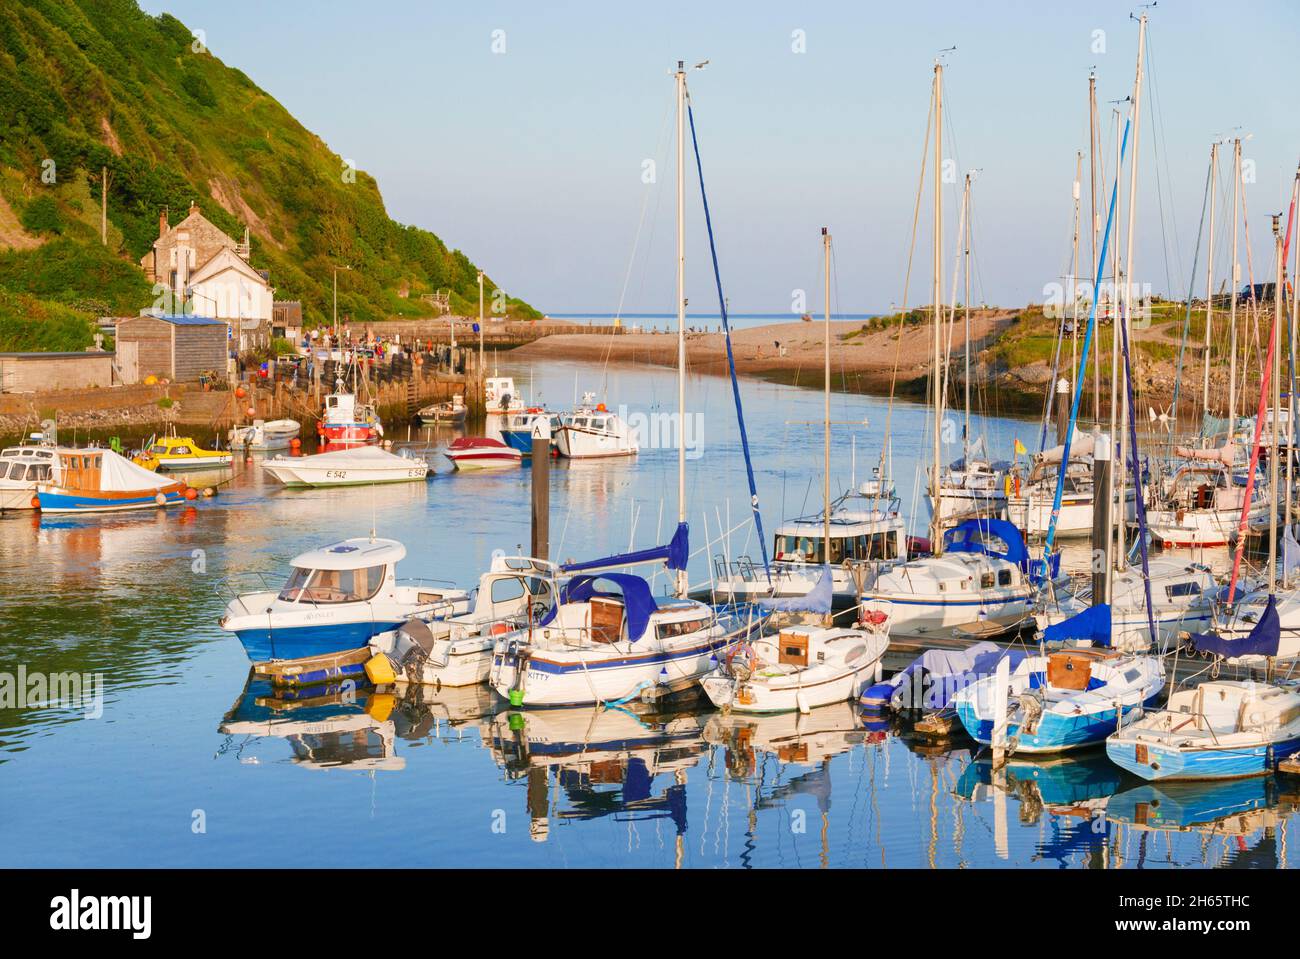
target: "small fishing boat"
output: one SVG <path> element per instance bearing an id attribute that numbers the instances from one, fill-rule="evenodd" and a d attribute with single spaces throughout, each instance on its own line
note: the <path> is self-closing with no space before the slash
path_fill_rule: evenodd
<path id="1" fill-rule="evenodd" d="M 203 449 L 192 437 L 172 435 L 153 439 L 146 446 L 144 450 L 132 458 L 132 462 L 148 470 L 174 471 L 217 468 L 231 466 L 233 455 L 227 451 Z"/>
<path id="2" fill-rule="evenodd" d="M 522 457 L 520 451 L 490 437 L 459 437 L 447 447 L 444 454 L 459 471 L 502 469 L 518 466 Z"/>
<path id="3" fill-rule="evenodd" d="M 37 491 L 40 484 L 58 483 L 60 475 L 58 448 L 43 442 L 39 434 L 35 434 L 32 442 L 0 450 L 0 511 L 36 509 L 38 505 Z"/>
<path id="4" fill-rule="evenodd" d="M 952 635 L 960 627 L 980 624 L 987 629 L 1001 631 L 1016 627 L 1028 619 L 1037 587 L 1030 577 L 1031 561 L 1020 531 L 1005 520 L 968 520 L 943 534 L 943 553 L 888 568 L 864 586 L 861 597 L 863 611 L 888 616 L 889 631 L 893 636 Z"/>
<path id="5" fill-rule="evenodd" d="M 484 409 L 490 415 L 503 415 L 522 411 L 526 408 L 523 400 L 516 388 L 512 377 L 495 376 L 486 378 L 484 388 Z"/>
<path id="6" fill-rule="evenodd" d="M 404 451 L 399 455 L 376 447 L 357 447 L 298 457 L 279 455 L 262 463 L 262 469 L 288 487 L 319 487 L 350 486 L 423 481 L 430 475 L 430 469 L 426 461 Z"/>
<path id="7" fill-rule="evenodd" d="M 1107 650 L 1077 647 L 1028 656 L 1009 675 L 1009 686 L 1000 697 L 998 674 L 981 679 L 955 694 L 952 703 L 968 735 L 985 746 L 993 743 L 998 708 L 1006 708 L 1006 747 L 1013 753 L 1060 752 L 1100 743 L 1118 727 L 1124 717 L 1142 714 L 1142 710 L 1160 695 L 1165 677 L 1164 663 L 1157 657 L 1126 655 Z"/>
<path id="8" fill-rule="evenodd" d="M 1165 709 L 1152 713 L 1114 733 L 1106 740 L 1106 752 L 1115 763 L 1148 781 L 1190 779 L 1227 779 L 1271 774 L 1279 761 L 1300 750 L 1300 694 L 1282 687 L 1248 681 L 1213 680 L 1172 694 Z"/>
<path id="9" fill-rule="evenodd" d="M 292 419 L 278 419 L 269 421 L 255 419 L 252 424 L 233 427 L 229 432 L 229 443 L 232 449 L 241 449 L 251 452 L 265 452 L 289 449 L 294 439 L 298 438 L 300 431 L 300 423 Z"/>
<path id="10" fill-rule="evenodd" d="M 220 627 L 236 635 L 253 663 L 281 659 L 296 659 L 363 647 L 378 633 L 396 629 L 413 616 L 452 616 L 469 611 L 469 595 L 449 584 L 423 583 L 404 584 L 396 578 L 396 565 L 406 554 L 405 546 L 394 540 L 377 538 L 353 538 L 303 553 L 290 560 L 291 572 L 282 588 L 239 595 L 230 599 L 219 621 Z"/>
<path id="11" fill-rule="evenodd" d="M 185 482 L 157 475 L 109 449 L 61 449 L 57 450 L 58 470 L 53 482 L 38 485 L 36 494 L 37 506 L 43 513 L 75 513 L 112 512 L 168 506 L 184 502 L 189 488 Z"/>
<path id="12" fill-rule="evenodd" d="M 421 408 L 417 414 L 422 424 L 426 426 L 447 425 L 460 425 L 465 422 L 468 410 L 462 395 L 457 394 L 450 400 L 437 403 Z"/>
<path id="13" fill-rule="evenodd" d="M 494 557 L 489 571 L 481 575 L 478 586 L 471 594 L 473 608 L 464 614 L 435 619 L 415 617 L 394 631 L 381 633 L 370 640 L 370 649 L 388 655 L 400 680 L 410 683 L 443 686 L 466 686 L 486 682 L 491 665 L 493 648 L 498 637 L 542 620 L 557 601 L 560 570 L 554 563 L 528 557 Z"/>
<path id="14" fill-rule="evenodd" d="M 559 415 L 547 411 L 539 407 L 534 407 L 519 413 L 508 414 L 501 430 L 501 438 L 504 443 L 520 452 L 523 457 L 531 457 L 533 436 L 549 439 L 552 455 L 556 454 L 554 438 L 559 428 L 560 420 Z"/>
<path id="15" fill-rule="evenodd" d="M 343 381 L 339 380 L 333 393 L 326 397 L 323 412 L 316 429 L 322 444 L 343 447 L 378 443 L 385 431 L 373 406 L 358 403 L 355 395 L 344 388 Z"/>
<path id="16" fill-rule="evenodd" d="M 572 459 L 618 457 L 635 455 L 640 448 L 634 432 L 622 418 L 606 409 L 604 404 L 593 404 L 594 394 L 586 393 L 583 399 L 583 405 L 562 417 L 558 429 L 554 434 L 559 455 Z"/>
<path id="17" fill-rule="evenodd" d="M 742 713 L 808 712 L 811 708 L 856 698 L 866 684 L 880 679 L 882 658 L 889 644 L 888 635 L 872 630 L 800 625 L 781 629 L 778 635 L 765 637 L 734 647 L 721 658 L 718 666 L 700 682 L 713 705 Z"/>

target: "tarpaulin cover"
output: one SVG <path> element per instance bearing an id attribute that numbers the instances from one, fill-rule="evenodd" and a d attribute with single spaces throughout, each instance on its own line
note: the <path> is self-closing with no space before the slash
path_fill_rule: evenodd
<path id="1" fill-rule="evenodd" d="M 1253 655 L 1270 657 L 1277 655 L 1280 641 L 1280 621 L 1276 608 L 1276 595 L 1270 595 L 1265 610 L 1249 635 L 1242 639 L 1223 638 L 1213 633 L 1191 634 L 1190 643 L 1197 651 L 1227 658 Z"/>
<path id="2" fill-rule="evenodd" d="M 560 603 L 550 609 L 538 626 L 548 626 L 556 617 L 560 605 L 564 603 L 589 602 L 594 597 L 621 599 L 626 611 L 629 642 L 637 642 L 645 632 L 651 615 L 658 609 L 657 604 L 645 579 L 631 574 L 605 573 L 598 575 L 577 576 L 561 589 Z M 597 588 L 597 583 L 609 583 L 619 588 L 617 592 L 605 591 Z"/>
<path id="3" fill-rule="evenodd" d="M 1009 659 L 1010 670 L 1014 670 L 1028 653 L 1024 651 L 1000 647 L 995 643 L 984 641 L 960 650 L 929 649 L 908 666 L 887 681 L 895 690 L 891 700 L 896 708 L 943 709 L 961 688 L 978 679 L 995 673 L 999 661 L 1005 657 Z M 924 702 L 907 701 L 917 693 L 924 695 Z M 924 688 L 918 688 L 917 683 L 924 683 Z"/>
<path id="4" fill-rule="evenodd" d="M 97 450 L 102 456 L 100 479 L 100 490 L 104 492 L 124 492 L 140 490 L 159 489 L 172 486 L 177 482 L 174 478 L 149 471 L 109 449 Z"/>
<path id="5" fill-rule="evenodd" d="M 1029 557 L 1022 534 L 1016 526 L 1008 521 L 988 518 L 967 520 L 944 534 L 944 552 L 978 553 L 1008 560 L 1026 570 Z"/>

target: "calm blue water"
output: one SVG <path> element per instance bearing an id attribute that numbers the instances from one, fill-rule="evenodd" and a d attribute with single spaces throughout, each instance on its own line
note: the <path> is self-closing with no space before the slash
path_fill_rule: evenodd
<path id="1" fill-rule="evenodd" d="M 70 708 L 0 708 L 0 866 L 686 866 L 690 867 L 1275 865 L 1286 861 L 1286 827 L 1296 807 L 1272 780 L 1161 794 L 1124 779 L 1103 757 L 1012 766 L 997 783 L 964 745 L 930 747 L 897 728 L 869 728 L 848 704 L 796 716 L 729 722 L 706 710 L 646 722 L 622 711 L 564 710 L 511 714 L 485 689 L 447 691 L 401 702 L 367 693 L 358 703 L 267 704 L 267 689 L 245 689 L 248 664 L 237 641 L 217 628 L 225 577 L 257 570 L 279 579 L 289 558 L 304 549 L 375 528 L 409 547 L 401 573 L 474 582 L 495 550 L 529 542 L 528 474 L 439 475 L 426 484 L 368 490 L 284 491 L 242 463 L 220 497 L 184 511 L 57 521 L 22 515 L 0 518 L 0 554 L 3 558 L 0 673 L 73 671 L 103 674 L 105 706 L 99 719 Z M 676 452 L 652 449 L 627 463 L 557 465 L 552 472 L 554 555 L 584 557 L 662 540 L 675 523 Z M 789 387 L 746 381 L 744 391 L 767 523 L 819 507 L 821 395 Z M 727 380 L 700 377 L 690 382 L 691 409 L 701 411 L 702 455 L 688 464 L 693 584 L 708 581 L 708 536 L 746 519 L 747 495 Z M 553 407 L 568 404 L 576 387 L 643 411 L 675 408 L 675 375 L 659 368 L 598 368 L 550 363 L 543 369 L 502 365 Z M 855 456 L 859 477 L 877 457 L 887 409 L 883 400 L 836 396 L 832 418 L 870 425 L 835 428 L 834 487 L 848 486 Z M 900 403 L 893 412 L 895 478 L 918 531 L 925 516 L 912 506 L 926 418 L 918 407 Z M 996 419 L 986 423 L 992 450 L 1006 450 L 1027 424 Z M 730 553 L 758 552 L 743 527 L 733 534 Z"/>

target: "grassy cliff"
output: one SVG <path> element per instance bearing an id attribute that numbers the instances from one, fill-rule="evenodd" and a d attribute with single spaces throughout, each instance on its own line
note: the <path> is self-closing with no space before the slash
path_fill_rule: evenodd
<path id="1" fill-rule="evenodd" d="M 97 312 L 134 313 L 153 299 L 136 264 L 157 236 L 159 210 L 166 205 L 175 223 L 195 201 L 207 218 L 236 238 L 251 230 L 254 268 L 268 269 L 279 298 L 302 299 L 307 322 L 324 322 L 330 310 L 331 264 L 351 264 L 352 271 L 339 274 L 339 309 L 361 322 L 428 312 L 418 294 L 450 288 L 454 309 L 477 311 L 477 269 L 463 252 L 448 248 L 434 233 L 390 220 L 373 177 L 345 168 L 344 161 L 238 69 L 225 65 L 170 15 L 148 16 L 131 0 L 0 0 L 0 185 L 0 288 L 12 295 L 0 300 L 0 349 L 9 349 L 2 332 L 24 321 L 16 295 L 90 316 Z M 108 249 L 100 245 L 100 170 L 108 168 Z M 507 299 L 512 317 L 537 316 L 522 300 Z"/>

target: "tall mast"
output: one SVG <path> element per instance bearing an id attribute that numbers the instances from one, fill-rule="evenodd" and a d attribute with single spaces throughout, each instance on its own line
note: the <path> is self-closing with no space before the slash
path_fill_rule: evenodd
<path id="1" fill-rule="evenodd" d="M 1209 409 L 1209 384 L 1210 384 L 1212 308 L 1214 264 L 1215 194 L 1217 184 L 1218 140 L 1211 145 L 1210 174 L 1208 247 L 1206 283 L 1204 357 L 1202 412 L 1203 418 Z M 1204 443 L 1208 443 L 1207 436 Z"/>
<path id="2" fill-rule="evenodd" d="M 685 315 L 686 305 L 684 279 L 685 257 L 684 230 L 684 200 L 685 156 L 684 149 L 685 127 L 685 80 L 684 61 L 678 61 L 675 77 L 677 109 L 677 292 L 678 340 L 678 523 L 686 523 L 685 438 L 686 411 L 685 406 L 685 379 L 686 359 L 685 336 Z M 677 570 L 676 589 L 678 596 L 686 596 L 688 587 L 686 570 Z"/>
<path id="3" fill-rule="evenodd" d="M 1101 227 L 1097 206 L 1098 137 L 1098 122 L 1096 92 L 1096 75 L 1094 70 L 1089 76 L 1090 169 L 1091 241 L 1091 266 L 1090 277 L 1096 277 L 1100 250 L 1100 231 Z M 1101 419 L 1100 394 L 1100 350 L 1094 350 L 1094 420 L 1099 423 Z"/>
<path id="4" fill-rule="evenodd" d="M 1241 141 L 1239 137 L 1234 139 L 1233 210 L 1230 275 L 1230 367 L 1229 371 L 1228 434 L 1228 442 L 1231 443 L 1235 432 L 1236 410 L 1237 332 L 1236 310 L 1239 273 L 1238 258 L 1238 242 L 1241 172 Z"/>
<path id="5" fill-rule="evenodd" d="M 1110 377 L 1111 396 L 1109 441 L 1119 443 L 1119 462 L 1115 467 L 1114 494 L 1106 506 L 1110 530 L 1107 537 L 1108 568 L 1123 570 L 1123 548 L 1125 540 L 1122 525 L 1116 522 L 1115 504 L 1118 500 L 1121 519 L 1126 516 L 1124 487 L 1125 463 L 1123 455 L 1124 447 L 1121 437 L 1118 401 L 1119 391 L 1120 324 L 1118 303 L 1120 283 L 1118 224 L 1117 216 L 1111 226 L 1111 240 L 1114 250 L 1112 269 L 1112 286 L 1109 306 L 1112 323 L 1112 357 Z M 1119 112 L 1115 109 L 1115 157 L 1114 184 L 1115 210 L 1119 209 L 1122 138 Z M 1113 587 L 1113 576 L 1108 578 L 1108 586 Z M 1114 543 L 1118 537 L 1118 556 Z M 1112 597 L 1108 595 L 1106 602 L 1110 602 Z M 1098 507 L 1094 499 L 1094 510 Z"/>
<path id="6" fill-rule="evenodd" d="M 1069 290 L 1072 307 L 1071 377 L 1078 376 L 1077 365 L 1078 313 L 1078 283 L 1081 205 L 1081 183 L 1082 151 L 1077 151 L 1076 156 L 1076 174 L 1073 184 L 1074 220 L 1072 243 L 1072 263 Z"/>
<path id="7" fill-rule="evenodd" d="M 1269 456 L 1270 480 L 1270 548 L 1268 576 L 1270 593 L 1275 593 L 1278 585 L 1277 573 L 1279 504 L 1281 498 L 1278 494 L 1279 484 L 1278 455 L 1280 451 L 1279 419 L 1281 403 L 1280 376 L 1281 372 L 1280 349 L 1281 324 L 1283 313 L 1283 264 L 1285 255 L 1280 226 L 1280 215 L 1273 215 L 1273 231 L 1275 239 L 1275 313 L 1271 334 L 1270 351 L 1272 355 L 1272 449 Z"/>
<path id="8" fill-rule="evenodd" d="M 1124 308 L 1120 321 L 1124 324 L 1125 342 L 1131 341 L 1131 320 L 1134 279 L 1133 270 L 1137 188 L 1140 152 L 1141 100 L 1147 15 L 1143 14 L 1139 19 L 1139 31 L 1136 73 L 1132 101 L 1132 141 L 1129 187 L 1127 234 L 1125 249 L 1126 259 L 1122 280 L 1124 288 Z M 1119 519 L 1118 530 L 1120 547 L 1118 560 L 1123 568 L 1127 546 L 1126 537 L 1127 495 L 1126 488 L 1127 458 L 1130 452 L 1136 462 L 1137 450 L 1128 451 L 1128 418 L 1135 413 L 1129 408 L 1127 387 L 1121 393 L 1125 428 L 1121 434 Z M 1135 481 L 1134 496 L 1143 496 L 1143 491 Z"/>
<path id="9" fill-rule="evenodd" d="M 831 514 L 830 481 L 829 477 L 831 436 L 830 417 L 830 386 L 831 364 L 830 359 L 831 325 L 830 273 L 831 238 L 826 227 L 822 227 L 822 233 L 824 252 L 824 294 L 825 298 L 824 355 L 824 459 L 823 482 L 824 514 L 824 537 L 822 554 L 823 562 L 830 563 L 831 534 Z"/>
<path id="10" fill-rule="evenodd" d="M 964 281 L 964 344 L 965 419 L 963 441 L 963 456 L 968 471 L 970 466 L 971 391 L 970 346 L 971 334 L 970 313 L 971 291 L 971 195 L 972 175 L 966 174 L 962 216 L 965 226 L 963 275 Z"/>
<path id="11" fill-rule="evenodd" d="M 933 318 L 934 322 L 932 386 L 934 418 L 933 441 L 933 460 L 931 476 L 931 500 L 933 504 L 933 515 L 931 527 L 931 545 L 934 556 L 942 555 L 942 511 L 940 478 L 941 442 L 941 340 L 940 305 L 942 301 L 942 266 L 941 253 L 942 231 L 942 206 L 941 195 L 943 160 L 942 147 L 942 63 L 936 61 L 934 71 L 935 112 L 934 125 L 935 151 L 934 155 L 933 280 Z"/>

